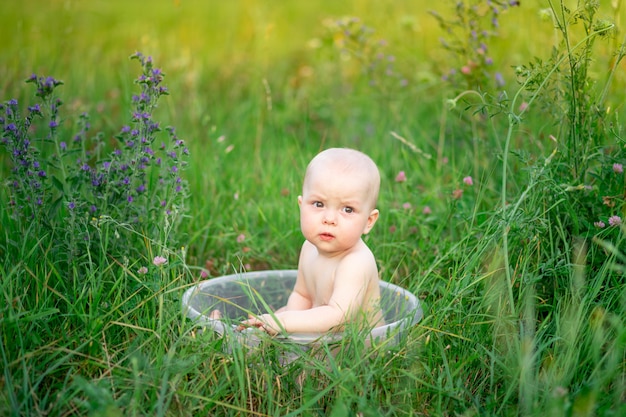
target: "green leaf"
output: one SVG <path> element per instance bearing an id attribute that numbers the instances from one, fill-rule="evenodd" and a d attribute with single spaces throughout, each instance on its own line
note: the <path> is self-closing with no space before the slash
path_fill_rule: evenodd
<path id="1" fill-rule="evenodd" d="M 65 192 L 64 189 L 63 183 L 55 176 L 54 175 L 50 177 L 54 186 L 57 190 L 63 193 Z"/>

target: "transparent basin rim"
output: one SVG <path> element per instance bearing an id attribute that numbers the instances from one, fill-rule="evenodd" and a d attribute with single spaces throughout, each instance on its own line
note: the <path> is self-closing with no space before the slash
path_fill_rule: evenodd
<path id="1" fill-rule="evenodd" d="M 249 344 L 255 342 L 254 332 L 236 330 L 237 324 L 246 319 L 249 314 L 264 314 L 275 310 L 285 305 L 288 297 L 294 286 L 297 275 L 297 270 L 270 270 L 264 271 L 245 272 L 218 277 L 199 282 L 185 291 L 182 298 L 182 307 L 186 316 L 201 326 L 210 329 L 222 335 L 229 333 Z M 372 329 L 370 333 L 372 340 L 385 340 L 394 344 L 398 341 L 403 332 L 421 320 L 423 316 L 423 310 L 417 297 L 402 287 L 380 280 L 381 306 L 386 324 Z M 301 344 L 340 340 L 342 336 L 341 332 L 318 334 L 290 333 L 279 337 Z M 218 309 L 223 316 L 219 320 L 210 317 L 211 312 Z"/>

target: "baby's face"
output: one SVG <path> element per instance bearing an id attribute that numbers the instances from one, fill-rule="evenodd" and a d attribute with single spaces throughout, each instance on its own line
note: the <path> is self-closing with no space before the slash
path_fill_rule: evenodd
<path id="1" fill-rule="evenodd" d="M 347 252 L 359 242 L 363 234 L 368 233 L 377 218 L 378 212 L 373 205 L 372 188 L 370 182 L 362 176 L 331 169 L 313 171 L 308 175 L 303 188 L 303 194 L 299 199 L 301 218 L 301 229 L 306 239 L 317 247 L 320 252 L 332 256 Z"/>

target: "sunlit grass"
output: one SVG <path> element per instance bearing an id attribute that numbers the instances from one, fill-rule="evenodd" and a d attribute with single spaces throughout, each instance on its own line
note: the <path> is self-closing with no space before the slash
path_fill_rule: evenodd
<path id="1" fill-rule="evenodd" d="M 574 210 L 559 222 L 547 216 L 564 196 L 565 185 L 553 182 L 546 170 L 559 164 L 558 155 L 544 164 L 557 145 L 548 136 L 557 132 L 559 120 L 536 106 L 516 125 L 503 112 L 486 121 L 471 94 L 450 109 L 451 89 L 439 79 L 442 71 L 460 64 L 438 44 L 442 33 L 426 12 L 427 5 L 414 1 L 287 2 L 231 1 L 90 2 L 30 0 L 3 5 L 0 29 L 0 98 L 26 104 L 33 94 L 22 82 L 32 73 L 59 77 L 68 131 L 79 112 L 90 112 L 94 131 L 103 130 L 110 145 L 129 112 L 136 67 L 127 57 L 138 50 L 152 57 L 164 71 L 170 92 L 156 111 L 165 124 L 172 124 L 190 147 L 190 210 L 181 225 L 185 248 L 169 248 L 145 236 L 137 258 L 112 257 L 106 252 L 73 254 L 75 262 L 63 271 L 50 235 L 36 233 L 36 228 L 16 231 L 6 205 L 8 198 L 4 187 L 0 200 L 0 414 L 15 415 L 430 415 L 621 415 L 625 412 L 626 308 L 622 233 L 609 227 L 595 238 L 571 239 L 568 221 L 590 222 Z M 342 343 L 339 355 L 325 359 L 316 351 L 304 353 L 286 367 L 280 356 L 295 347 L 271 340 L 252 353 L 209 332 L 200 332 L 185 318 L 180 305 L 181 292 L 200 279 L 202 269 L 212 277 L 247 269 L 294 269 L 301 243 L 296 200 L 306 162 L 322 147 L 356 146 L 376 160 L 382 172 L 381 219 L 367 239 L 375 254 L 382 277 L 420 295 L 427 315 L 395 345 L 366 350 L 360 343 Z M 537 0 L 502 15 L 500 37 L 494 37 L 495 63 L 505 76 L 510 97 L 517 91 L 513 67 L 539 57 L 546 61 L 559 34 L 536 13 L 548 4 Z M 326 20 L 345 16 L 358 16 L 395 57 L 395 66 L 410 82 L 376 90 L 358 59 L 339 53 Z M 607 100 L 606 120 L 623 121 L 624 71 L 617 70 Z M 600 86 L 605 84 L 615 42 L 599 43 L 591 76 Z M 168 253 L 170 263 L 157 269 L 150 263 L 159 254 Z M 509 128 L 511 153 L 502 156 Z M 602 15 L 611 18 L 610 5 L 603 2 Z M 151 268 L 147 276 L 137 273 L 143 265 Z M 3 183 L 10 167 L 0 167 Z M 395 181 L 400 170 L 405 172 L 405 181 Z M 616 144 L 624 132 L 615 127 Z M 472 175 L 472 187 L 462 180 Z"/>

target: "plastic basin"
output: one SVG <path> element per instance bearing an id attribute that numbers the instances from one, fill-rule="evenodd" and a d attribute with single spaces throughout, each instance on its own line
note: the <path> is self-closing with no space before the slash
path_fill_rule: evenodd
<path id="1" fill-rule="evenodd" d="M 288 297 L 294 286 L 297 275 L 297 270 L 270 270 L 264 271 L 247 272 L 223 276 L 203 281 L 186 290 L 182 299 L 182 306 L 186 316 L 200 325 L 223 335 L 228 332 L 247 344 L 255 345 L 259 340 L 260 332 L 256 329 L 236 330 L 238 323 L 247 318 L 249 314 L 261 314 L 273 311 L 285 305 Z M 402 287 L 380 280 L 381 306 L 386 324 L 371 330 L 370 334 L 372 341 L 384 341 L 395 344 L 403 332 L 409 327 L 419 322 L 423 316 L 423 311 L 416 296 Z M 343 337 L 342 332 L 329 332 L 321 334 L 292 333 L 276 336 L 301 344 L 310 344 L 322 341 L 337 341 Z M 209 318 L 213 310 L 219 310 L 223 316 L 220 320 Z"/>

